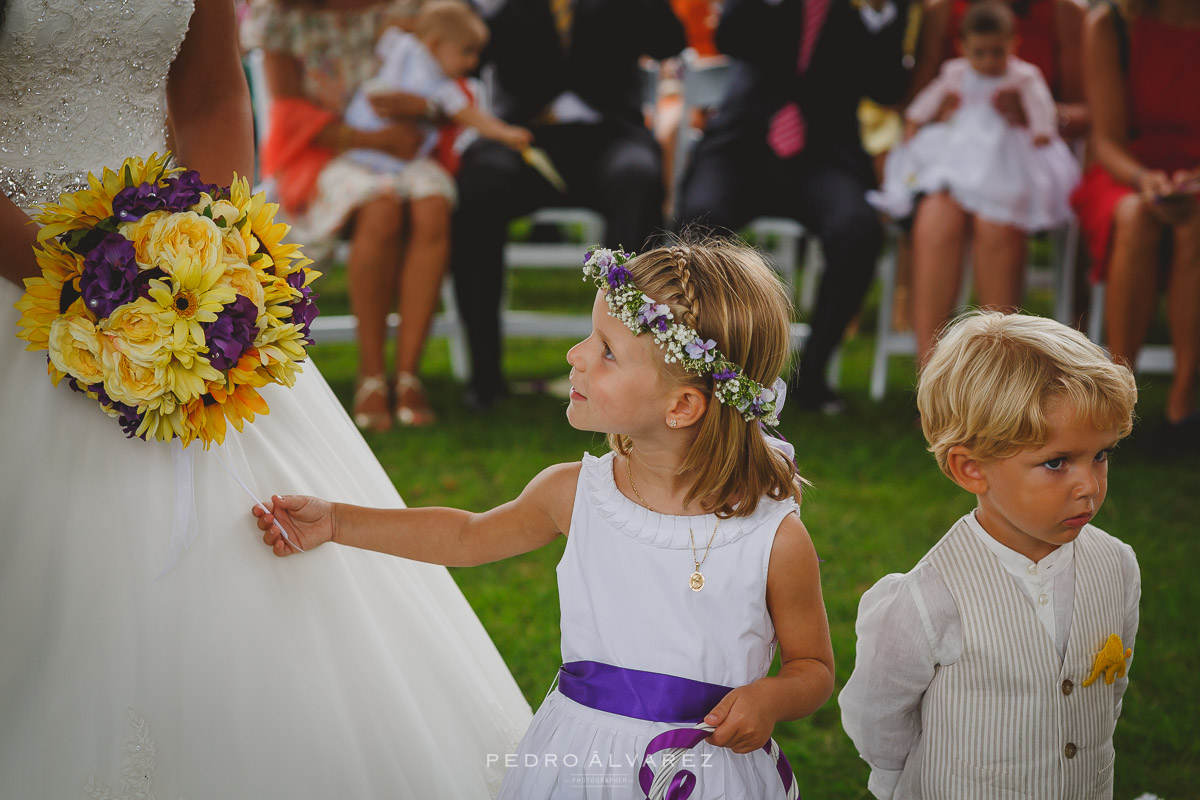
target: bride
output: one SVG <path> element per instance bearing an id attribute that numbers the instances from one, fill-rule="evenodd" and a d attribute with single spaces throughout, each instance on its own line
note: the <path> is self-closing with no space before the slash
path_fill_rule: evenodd
<path id="1" fill-rule="evenodd" d="M 213 183 L 252 173 L 250 106 L 235 47 L 231 0 L 0 0 L 0 546 L 0 798 L 187 798 L 194 800 L 289 798 L 476 798 L 496 791 L 505 758 L 529 720 L 530 710 L 483 628 L 444 569 L 336 548 L 284 565 L 263 549 L 243 492 L 217 461 L 218 448 L 251 487 L 327 495 L 362 505 L 402 505 L 400 498 L 315 367 L 309 363 L 294 387 L 261 390 L 272 411 L 210 452 L 194 452 L 194 488 L 200 535 L 165 574 L 176 491 L 171 444 L 127 439 L 90 399 L 48 382 L 45 353 L 26 352 L 15 335 L 20 279 L 34 274 L 33 228 L 23 209 L 82 187 L 87 172 L 164 149 L 167 110 L 180 161 Z"/>

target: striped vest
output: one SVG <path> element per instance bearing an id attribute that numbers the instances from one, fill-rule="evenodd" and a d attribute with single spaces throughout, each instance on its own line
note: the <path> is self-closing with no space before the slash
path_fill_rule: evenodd
<path id="1" fill-rule="evenodd" d="M 1123 632 L 1124 593 L 1119 542 L 1101 531 L 1086 525 L 1076 541 L 1074 607 L 1065 658 L 1061 662 L 1053 642 L 1017 583 L 964 522 L 959 522 L 927 556 L 954 597 L 962 621 L 963 651 L 957 663 L 938 668 L 922 702 L 922 735 L 908 759 L 894 797 L 939 800 L 1000 800 L 1023 798 L 1042 800 L 1091 800 L 1113 796 L 1115 693 L 1101 678 L 1086 688 L 1080 685 L 1090 674 L 1094 658 L 1110 634 Z"/>

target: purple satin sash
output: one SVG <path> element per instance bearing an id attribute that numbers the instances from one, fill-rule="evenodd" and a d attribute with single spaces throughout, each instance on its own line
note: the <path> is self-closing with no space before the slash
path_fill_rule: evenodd
<path id="1" fill-rule="evenodd" d="M 733 689 L 727 687 L 665 674 L 623 668 L 592 661 L 578 661 L 564 664 L 559 670 L 558 689 L 563 695 L 582 705 L 606 712 L 649 721 L 673 723 L 698 723 Z M 676 728 L 662 733 L 652 739 L 645 751 L 638 777 L 642 791 L 648 794 L 654 779 L 654 770 L 647 761 L 655 754 L 671 748 L 692 748 L 708 737 L 712 732 L 695 728 Z M 762 749 L 774 759 L 787 797 L 800 797 L 793 789 L 794 775 L 789 763 L 772 738 Z M 698 781 L 692 772 L 681 768 L 674 776 L 665 796 L 666 800 L 688 800 Z"/>

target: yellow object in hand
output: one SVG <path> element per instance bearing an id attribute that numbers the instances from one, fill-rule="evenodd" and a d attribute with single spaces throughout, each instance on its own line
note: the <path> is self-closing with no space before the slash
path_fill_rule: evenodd
<path id="1" fill-rule="evenodd" d="M 1103 647 L 1096 655 L 1091 673 L 1087 679 L 1082 682 L 1083 687 L 1090 686 L 1103 673 L 1106 685 L 1111 685 L 1116 678 L 1124 677 L 1126 673 L 1126 659 L 1130 658 L 1133 650 L 1124 648 L 1121 638 L 1115 634 L 1111 634 Z"/>

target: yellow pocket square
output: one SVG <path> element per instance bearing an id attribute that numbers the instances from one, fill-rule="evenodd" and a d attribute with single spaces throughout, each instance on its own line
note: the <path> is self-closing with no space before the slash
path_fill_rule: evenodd
<path id="1" fill-rule="evenodd" d="M 1106 685 L 1111 685 L 1115 679 L 1124 677 L 1126 673 L 1126 660 L 1132 656 L 1132 650 L 1124 648 L 1121 638 L 1115 634 L 1110 634 L 1103 648 L 1096 654 L 1091 674 L 1080 684 L 1084 687 L 1090 686 L 1103 673 Z"/>

